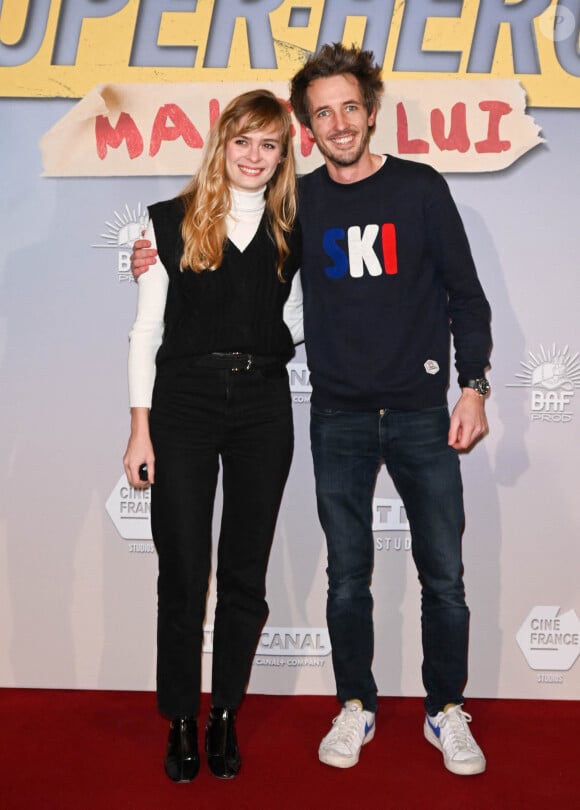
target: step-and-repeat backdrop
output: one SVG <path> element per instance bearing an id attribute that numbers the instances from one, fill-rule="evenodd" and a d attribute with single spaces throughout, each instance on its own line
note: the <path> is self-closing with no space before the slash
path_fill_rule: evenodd
<path id="1" fill-rule="evenodd" d="M 467 517 L 464 539 L 465 577 L 472 614 L 469 694 L 478 697 L 580 699 L 580 544 L 578 450 L 580 443 L 580 366 L 578 216 L 580 117 L 580 0 L 425 2 L 360 0 L 5 0 L 0 3 L 0 139 L 2 162 L 0 273 L 0 678 L 1 686 L 108 689 L 154 689 L 156 560 L 149 527 L 149 494 L 128 487 L 121 464 L 129 427 L 126 375 L 127 337 L 135 312 L 136 288 L 129 271 L 130 246 L 142 227 L 147 203 L 175 195 L 195 170 L 210 125 L 228 99 L 249 86 L 268 86 L 287 98 L 288 81 L 306 55 L 325 42 L 357 43 L 372 50 L 383 65 L 387 88 L 373 149 L 431 163 L 445 173 L 465 223 L 482 280 L 493 309 L 492 395 L 487 406 L 491 434 L 462 459 Z M 317 520 L 308 436 L 310 385 L 303 346 L 289 366 L 296 428 L 296 452 L 277 529 L 268 578 L 270 614 L 256 654 L 249 690 L 270 693 L 334 693 L 326 619 L 325 543 Z M 421 695 L 419 594 L 405 510 L 385 470 L 380 471 L 374 503 L 376 675 L 381 695 Z M 322 162 L 306 131 L 295 123 L 295 148 L 301 173 Z M 211 659 L 214 585 L 209 594 L 203 661 L 206 690 Z M 452 405 L 458 393 L 454 380 L 449 395 Z"/>

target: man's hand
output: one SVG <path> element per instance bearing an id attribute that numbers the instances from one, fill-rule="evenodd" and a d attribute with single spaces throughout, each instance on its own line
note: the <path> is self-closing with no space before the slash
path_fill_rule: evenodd
<path id="1" fill-rule="evenodd" d="M 457 450 L 467 450 L 477 440 L 488 432 L 488 425 L 484 408 L 485 398 L 470 388 L 463 388 L 461 396 L 452 412 L 448 437 L 448 444 Z"/>
<path id="2" fill-rule="evenodd" d="M 151 241 L 144 239 L 135 240 L 131 256 L 131 270 L 135 281 L 141 275 L 148 270 L 151 265 L 155 264 L 157 255 L 157 250 L 151 248 Z"/>

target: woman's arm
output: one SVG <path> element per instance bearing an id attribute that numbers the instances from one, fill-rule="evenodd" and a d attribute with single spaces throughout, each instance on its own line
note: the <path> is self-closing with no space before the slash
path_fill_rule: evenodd
<path id="1" fill-rule="evenodd" d="M 155 357 L 163 338 L 164 314 L 168 285 L 168 275 L 160 260 L 138 281 L 137 315 L 129 336 L 130 340 L 128 364 L 129 398 L 131 409 L 131 433 L 123 461 L 129 483 L 135 487 L 142 487 L 154 482 L 154 455 L 149 430 L 149 413 L 155 376 Z M 138 472 L 139 466 L 144 463 L 148 466 L 148 482 L 140 482 Z M 156 245 L 153 227 L 150 221 L 145 234 L 146 238 Z"/>
<path id="2" fill-rule="evenodd" d="M 299 270 L 293 277 L 290 294 L 284 306 L 283 313 L 283 319 L 291 333 L 294 344 L 298 344 L 304 340 L 303 317 L 303 302 L 302 289 Z"/>

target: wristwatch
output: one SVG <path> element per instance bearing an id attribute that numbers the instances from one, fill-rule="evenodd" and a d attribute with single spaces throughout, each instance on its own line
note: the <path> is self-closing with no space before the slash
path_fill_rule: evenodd
<path id="1" fill-rule="evenodd" d="M 491 388 L 489 381 L 484 377 L 474 379 L 460 379 L 459 384 L 461 388 L 470 388 L 477 392 L 481 397 L 486 396 L 490 392 Z"/>

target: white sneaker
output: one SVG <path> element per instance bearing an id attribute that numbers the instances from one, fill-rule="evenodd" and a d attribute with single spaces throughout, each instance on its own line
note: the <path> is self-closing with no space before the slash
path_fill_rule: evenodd
<path id="1" fill-rule="evenodd" d="M 319 748 L 319 760 L 328 765 L 340 768 L 350 768 L 358 763 L 361 747 L 373 739 L 375 732 L 375 714 L 364 710 L 362 704 L 359 700 L 350 700 L 345 703 L 339 715 L 333 719 L 331 731 L 322 739 Z"/>
<path id="2" fill-rule="evenodd" d="M 445 767 L 451 772 L 461 775 L 471 775 L 481 773 L 486 769 L 486 761 L 482 751 L 475 741 L 469 729 L 468 724 L 473 719 L 470 715 L 462 710 L 460 705 L 454 705 L 444 712 L 440 712 L 434 717 L 426 716 L 424 726 L 424 735 L 426 739 L 443 753 Z"/>

